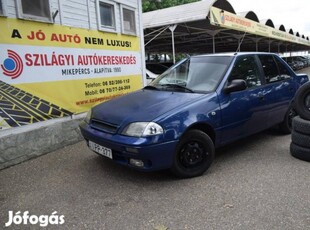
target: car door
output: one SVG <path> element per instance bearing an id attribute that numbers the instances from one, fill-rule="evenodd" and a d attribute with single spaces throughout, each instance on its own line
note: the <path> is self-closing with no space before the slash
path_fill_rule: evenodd
<path id="1" fill-rule="evenodd" d="M 267 116 L 266 111 L 266 104 L 268 104 L 266 97 L 268 93 L 264 87 L 264 83 L 262 79 L 262 73 L 257 56 L 255 55 L 240 55 L 236 60 L 228 78 L 227 85 L 234 79 L 243 79 L 247 84 L 247 88 L 244 90 L 227 94 L 223 92 L 219 93 L 219 98 L 221 109 L 221 127 L 220 134 L 221 144 L 225 144 L 259 131 L 265 129 Z"/>
<path id="2" fill-rule="evenodd" d="M 259 54 L 258 57 L 261 63 L 264 75 L 266 85 L 265 87 L 270 93 L 270 98 L 268 106 L 268 115 L 267 120 L 270 126 L 277 124 L 283 121 L 285 115 L 288 109 L 290 102 L 294 96 L 295 90 L 293 81 L 292 74 L 288 69 L 286 65 L 282 63 L 278 56 L 265 54 Z"/>

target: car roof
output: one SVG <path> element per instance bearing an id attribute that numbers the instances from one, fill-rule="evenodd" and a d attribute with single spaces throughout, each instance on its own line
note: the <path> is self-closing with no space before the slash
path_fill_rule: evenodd
<path id="1" fill-rule="evenodd" d="M 190 57 L 195 57 L 212 56 L 230 56 L 230 57 L 234 56 L 251 55 L 259 54 L 270 55 L 276 55 L 275 53 L 261 52 L 231 52 L 227 53 L 221 53 L 209 54 L 195 55 Z"/>

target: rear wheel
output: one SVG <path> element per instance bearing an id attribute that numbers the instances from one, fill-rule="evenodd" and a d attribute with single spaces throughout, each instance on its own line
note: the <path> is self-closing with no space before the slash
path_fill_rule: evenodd
<path id="1" fill-rule="evenodd" d="M 280 131 L 284 134 L 290 134 L 292 130 L 292 126 L 293 118 L 297 116 L 297 114 L 295 110 L 294 110 L 292 106 L 290 106 L 285 116 L 284 121 L 280 124 L 279 128 L 280 126 Z"/>
<path id="2" fill-rule="evenodd" d="M 182 137 L 177 147 L 176 151 L 174 155 L 174 162 L 171 171 L 176 175 L 183 178 L 188 178 L 198 176 L 202 174 L 209 168 L 213 161 L 214 157 L 214 153 L 215 151 L 213 142 L 209 136 L 205 133 L 199 130 L 190 130 Z"/>
<path id="3" fill-rule="evenodd" d="M 297 92 L 295 96 L 295 107 L 296 111 L 301 118 L 308 120 L 310 120 L 310 82 L 308 82 L 300 87 Z"/>

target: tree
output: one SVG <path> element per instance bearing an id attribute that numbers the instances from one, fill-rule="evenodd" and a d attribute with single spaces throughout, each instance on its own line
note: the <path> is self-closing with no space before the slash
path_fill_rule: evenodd
<path id="1" fill-rule="evenodd" d="M 184 4 L 194 2 L 200 1 L 198 0 L 142 0 L 143 13 L 144 12 L 146 12 L 161 9 L 170 7 Z"/>

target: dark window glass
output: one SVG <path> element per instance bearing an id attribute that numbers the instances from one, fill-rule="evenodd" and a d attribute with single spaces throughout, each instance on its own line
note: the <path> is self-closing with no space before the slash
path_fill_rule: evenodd
<path id="1" fill-rule="evenodd" d="M 155 64 L 155 63 L 153 64 L 146 64 L 146 68 L 152 72 L 156 74 L 160 74 L 167 70 L 169 68 L 165 66 L 160 64 Z"/>
<path id="2" fill-rule="evenodd" d="M 287 66 L 286 66 L 282 63 L 276 58 L 275 59 L 276 62 L 280 73 L 281 79 L 287 79 L 291 78 L 289 70 L 287 68 Z"/>
<path id="3" fill-rule="evenodd" d="M 235 63 L 232 71 L 229 78 L 229 82 L 235 79 L 241 79 L 246 81 L 248 89 L 249 88 L 250 88 L 261 85 L 261 81 L 259 71 L 259 67 L 258 69 L 257 63 L 254 56 L 246 55 L 248 56 L 243 56 L 239 57 Z"/>
<path id="4" fill-rule="evenodd" d="M 132 33 L 136 33 L 136 27 L 135 16 L 135 12 L 131 10 L 124 8 L 123 9 L 123 19 L 124 31 L 127 32 Z"/>
<path id="5" fill-rule="evenodd" d="M 49 1 L 47 0 L 21 0 L 23 14 L 31 15 L 41 17 L 50 18 L 50 14 Z"/>
<path id="6" fill-rule="evenodd" d="M 277 65 L 272 55 L 259 55 L 259 58 L 261 62 L 263 69 L 265 77 L 266 83 L 270 83 L 275 82 L 281 80 L 281 78 L 278 71 Z"/>
<path id="7" fill-rule="evenodd" d="M 115 28 L 114 11 L 114 7 L 113 5 L 101 2 L 100 3 L 100 16 L 101 24 L 102 26 Z"/>

